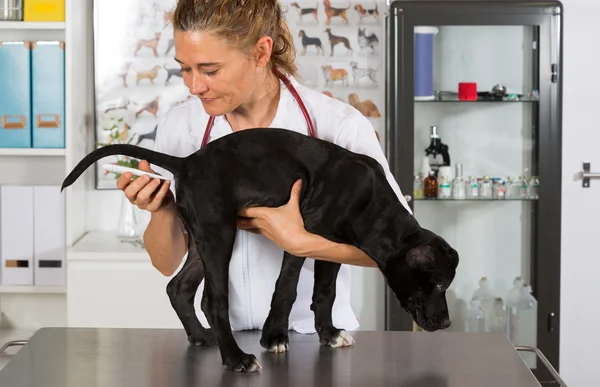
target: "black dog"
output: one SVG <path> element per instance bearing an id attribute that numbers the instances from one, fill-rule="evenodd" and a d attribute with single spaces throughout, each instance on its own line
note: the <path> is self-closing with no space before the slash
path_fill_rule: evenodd
<path id="1" fill-rule="evenodd" d="M 250 206 L 280 206 L 287 203 L 291 186 L 298 178 L 302 179 L 300 206 L 306 230 L 333 241 L 356 246 L 373 259 L 403 307 L 424 330 L 431 331 L 448 328 L 450 324 L 445 292 L 453 280 L 458 263 L 458 254 L 442 238 L 419 226 L 414 217 L 407 212 L 390 186 L 381 165 L 373 158 L 352 152 L 332 143 L 287 130 L 258 128 L 236 132 L 215 140 L 188 157 L 179 158 L 130 145 L 110 145 L 95 150 L 85 157 L 65 179 L 62 189 L 69 186 L 92 164 L 103 157 L 120 154 L 142 159 L 171 171 L 175 175 L 177 208 L 189 235 L 188 257 L 181 270 L 167 285 L 168 296 L 187 334 L 189 342 L 194 345 L 218 345 L 224 366 L 229 370 L 250 372 L 261 368 L 254 355 L 243 353 L 232 335 L 228 311 L 228 269 L 236 232 L 236 221 L 240 211 Z M 271 351 L 287 348 L 289 315 L 296 296 L 296 285 L 305 258 L 293 256 L 286 252 L 272 299 L 270 312 L 264 326 L 260 344 Z M 335 346 L 348 334 L 333 326 L 331 312 L 335 297 L 335 284 L 340 264 L 315 260 L 315 280 L 311 308 L 315 315 L 315 325 L 321 344 Z M 197 318 L 193 302 L 198 287 L 204 277 L 206 282 L 201 306 L 212 329 L 205 329 Z"/>

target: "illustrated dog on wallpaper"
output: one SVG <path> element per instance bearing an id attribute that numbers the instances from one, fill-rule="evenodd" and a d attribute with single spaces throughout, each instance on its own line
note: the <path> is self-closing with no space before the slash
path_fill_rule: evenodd
<path id="1" fill-rule="evenodd" d="M 188 256 L 182 268 L 169 283 L 166 290 L 171 303 L 184 328 L 190 345 L 205 346 L 218 344 L 224 367 L 229 370 L 251 372 L 261 368 L 255 356 L 242 351 L 233 336 L 228 313 L 228 270 L 237 228 L 237 218 L 240 211 L 247 206 L 280 206 L 288 202 L 292 184 L 301 178 L 300 208 L 307 231 L 336 242 L 354 245 L 371 257 L 402 306 L 424 330 L 433 331 L 450 327 L 450 322 L 445 293 L 454 278 L 459 258 L 457 253 L 443 238 L 420 226 L 414 217 L 406 210 L 389 184 L 382 166 L 373 158 L 350 151 L 335 144 L 285 129 L 258 128 L 236 132 L 212 141 L 196 152 L 184 158 L 171 156 L 140 147 L 122 144 L 107 146 L 94 150 L 80 161 L 63 182 L 62 189 L 72 185 L 84 171 L 98 160 L 111 155 L 124 155 L 148 161 L 173 173 L 177 200 L 176 207 L 189 236 Z M 271 303 L 271 309 L 263 328 L 260 344 L 270 352 L 282 352 L 288 350 L 288 329 L 289 315 L 296 296 L 296 286 L 305 257 L 296 257 L 285 251 Z M 315 327 L 322 345 L 336 347 L 353 344 L 353 338 L 346 332 L 335 327 L 332 322 L 332 308 L 335 298 L 335 282 L 341 264 L 318 260 L 314 264 L 315 280 L 311 308 L 315 316 Z M 205 282 L 201 306 L 212 329 L 204 328 L 197 317 L 193 301 L 199 285 L 204 278 Z"/>

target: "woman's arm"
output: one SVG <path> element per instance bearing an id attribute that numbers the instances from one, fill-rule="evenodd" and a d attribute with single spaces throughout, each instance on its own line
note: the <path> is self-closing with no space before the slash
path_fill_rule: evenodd
<path id="1" fill-rule="evenodd" d="M 353 246 L 334 242 L 315 234 L 311 234 L 305 229 L 299 206 L 299 197 L 301 185 L 301 180 L 297 180 L 293 186 L 290 195 L 290 200 L 285 205 L 276 208 L 264 207 L 252 207 L 242 210 L 238 223 L 238 228 L 260 234 L 265 236 L 281 248 L 296 256 L 307 257 L 322 260 L 358 266 L 376 267 L 376 263 L 361 250 Z"/>
<path id="2" fill-rule="evenodd" d="M 320 260 L 365 267 L 377 267 L 377 264 L 366 254 L 362 250 L 350 245 L 333 242 L 318 235 L 306 232 L 306 233 L 299 251 L 294 255 L 305 257 L 311 257 Z"/>
<path id="3" fill-rule="evenodd" d="M 179 218 L 173 201 L 162 209 L 152 213 L 150 221 L 144 233 L 144 245 L 151 259 L 153 266 L 162 274 L 166 276 L 170 276 L 176 271 L 187 251 L 187 235 L 183 233 Z"/>

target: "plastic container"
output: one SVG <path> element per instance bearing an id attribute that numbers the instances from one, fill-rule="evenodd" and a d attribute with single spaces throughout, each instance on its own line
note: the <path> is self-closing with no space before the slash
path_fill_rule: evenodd
<path id="1" fill-rule="evenodd" d="M 491 314 L 493 309 L 493 305 L 495 297 L 492 291 L 487 277 L 482 277 L 479 282 L 479 288 L 474 292 L 473 299 L 477 299 L 480 300 L 481 309 L 483 310 L 485 318 L 485 332 L 490 332 L 491 330 L 490 324 L 492 319 Z"/>
<path id="2" fill-rule="evenodd" d="M 491 332 L 499 332 L 507 334 L 507 318 L 506 311 L 504 308 L 502 297 L 495 297 L 493 309 L 491 314 L 490 329 Z"/>
<path id="3" fill-rule="evenodd" d="M 537 325 L 538 303 L 532 294 L 532 287 L 526 283 L 524 283 L 521 290 L 521 295 L 518 305 L 517 303 L 516 336 L 515 345 L 519 345 L 537 347 Z M 535 353 L 519 353 L 528 366 L 533 369 L 537 367 L 537 361 Z"/>
<path id="4" fill-rule="evenodd" d="M 432 100 L 435 98 L 433 84 L 433 43 L 434 37 L 439 31 L 438 27 L 424 26 L 414 27 L 414 99 L 419 101 L 428 100 Z"/>
<path id="5" fill-rule="evenodd" d="M 0 21 L 23 21 L 23 0 L 0 0 Z"/>
<path id="6" fill-rule="evenodd" d="M 24 21 L 49 22 L 65 22 L 65 0 L 26 0 L 25 3 L 23 18 Z"/>
<path id="7" fill-rule="evenodd" d="M 467 313 L 467 317 L 466 332 L 485 332 L 485 316 L 483 311 L 481 308 L 481 302 L 479 298 L 475 297 L 471 299 L 469 308 Z"/>
<path id="8" fill-rule="evenodd" d="M 506 306 L 507 316 L 507 335 L 510 341 L 514 344 L 517 338 L 516 336 L 517 330 L 516 324 L 517 320 L 517 307 L 520 301 L 521 297 L 524 281 L 521 276 L 517 276 L 513 282 L 513 286 L 508 293 L 507 298 Z"/>

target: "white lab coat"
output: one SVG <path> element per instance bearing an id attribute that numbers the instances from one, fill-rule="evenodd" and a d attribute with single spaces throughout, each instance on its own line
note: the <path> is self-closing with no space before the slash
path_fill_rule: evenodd
<path id="1" fill-rule="evenodd" d="M 262 329 L 269 312 L 271 299 L 282 262 L 283 251 L 265 237 L 238 229 L 231 259 L 229 274 L 229 302 L 230 322 L 233 330 Z M 300 95 L 312 120 L 319 138 L 332 142 L 355 152 L 372 156 L 383 165 L 391 186 L 404 206 L 410 211 L 407 203 L 390 171 L 386 159 L 369 120 L 349 105 L 301 85 L 291 76 L 290 80 Z M 193 98 L 171 110 L 159 123 L 154 149 L 161 152 L 177 156 L 186 156 L 198 150 L 201 144 L 209 116 L 205 112 L 199 99 Z M 315 333 L 314 316 L 310 308 L 313 287 L 314 259 L 307 258 L 299 278 L 297 297 L 290 314 L 289 328 L 301 333 Z M 333 308 L 333 322 L 336 327 L 350 331 L 359 327 L 359 322 L 352 309 L 350 300 L 351 278 L 350 266 L 342 265 L 337 278 L 336 298 Z M 280 101 L 271 127 L 284 128 L 308 135 L 307 123 L 294 97 L 281 81 Z M 216 117 L 209 141 L 232 133 L 231 127 L 223 117 Z M 205 326 L 209 325 L 200 307 L 203 286 L 202 282 L 196 296 L 195 305 L 198 316 Z M 169 172 L 156 166 L 151 167 L 164 176 L 172 176 Z M 149 213 L 144 211 L 144 222 L 149 223 Z"/>

